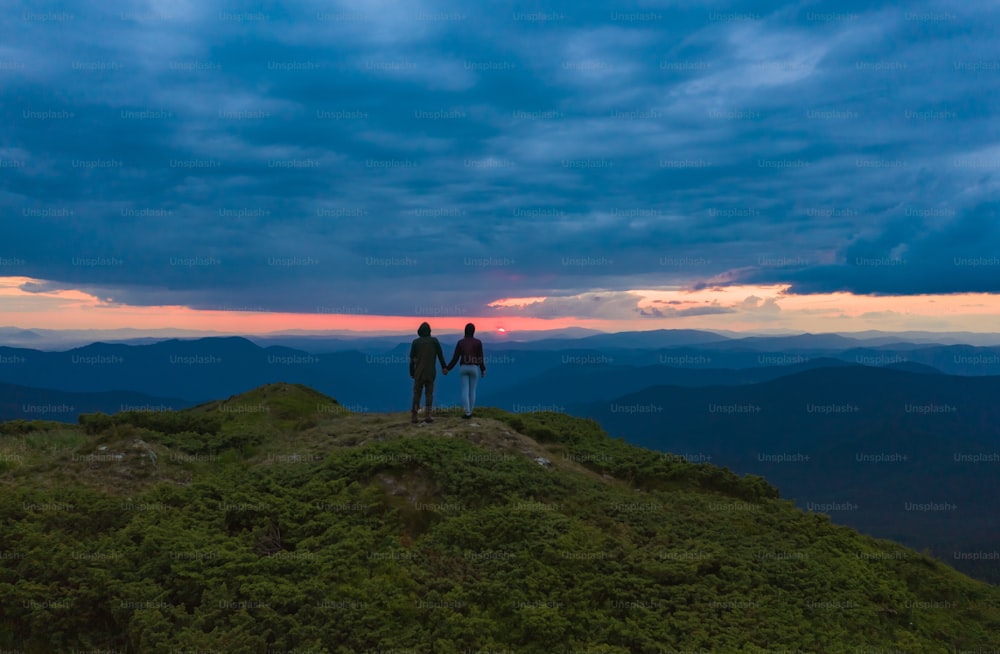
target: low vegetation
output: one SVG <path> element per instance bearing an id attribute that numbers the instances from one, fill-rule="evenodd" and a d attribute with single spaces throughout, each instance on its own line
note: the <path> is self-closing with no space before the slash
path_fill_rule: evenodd
<path id="1" fill-rule="evenodd" d="M 826 515 L 798 511 L 763 479 L 627 445 L 604 434 L 595 422 L 553 413 L 515 414 L 484 408 L 469 422 L 444 413 L 431 425 L 410 425 L 408 414 L 353 414 L 307 387 L 275 383 L 242 395 L 179 412 L 81 415 L 79 425 L 18 421 L 0 424 L 0 514 L 4 518 L 0 551 L 0 649 L 30 652 L 111 649 L 127 652 L 501 652 L 825 652 L 889 651 L 946 653 L 1000 649 L 1000 589 L 971 579 L 926 555 L 834 525 Z"/>

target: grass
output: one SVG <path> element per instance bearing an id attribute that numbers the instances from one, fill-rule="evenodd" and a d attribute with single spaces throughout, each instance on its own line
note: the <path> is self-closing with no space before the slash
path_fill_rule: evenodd
<path id="1" fill-rule="evenodd" d="M 354 414 L 305 386 L 277 384 L 166 416 L 125 415 L 83 419 L 81 427 L 38 423 L 0 424 L 0 507 L 7 522 L 0 580 L 9 611 L 0 617 L 0 647 L 20 647 L 24 652 L 103 648 L 132 652 L 177 650 L 346 652 L 371 650 L 560 652 L 769 651 L 854 652 L 861 650 L 928 652 L 1000 648 L 1000 589 L 973 580 L 924 554 L 832 524 L 828 516 L 799 511 L 764 480 L 638 448 L 608 437 L 594 422 L 553 413 L 513 414 L 485 407 L 470 421 L 444 414 L 431 424 L 411 425 L 408 413 Z M 44 608 L 44 602 L 72 601 L 72 611 Z M 267 406 L 255 412 L 226 411 L 238 406 Z"/>

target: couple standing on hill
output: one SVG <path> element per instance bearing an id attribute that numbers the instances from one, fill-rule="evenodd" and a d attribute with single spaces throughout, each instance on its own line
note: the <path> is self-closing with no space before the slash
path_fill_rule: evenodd
<path id="1" fill-rule="evenodd" d="M 469 322 L 465 327 L 465 337 L 457 342 L 452 360 L 446 365 L 441 346 L 437 338 L 431 336 L 431 328 L 427 322 L 423 322 L 418 329 L 418 338 L 412 341 L 409 359 L 410 378 L 414 380 L 411 422 L 417 423 L 421 394 L 425 394 L 425 413 L 424 422 L 433 422 L 431 415 L 436 368 L 435 361 L 440 360 L 442 373 L 446 376 L 461 358 L 460 373 L 464 412 L 463 419 L 471 419 L 475 401 L 475 393 L 478 380 L 486 373 L 482 344 L 479 339 L 474 338 L 475 325 Z"/>

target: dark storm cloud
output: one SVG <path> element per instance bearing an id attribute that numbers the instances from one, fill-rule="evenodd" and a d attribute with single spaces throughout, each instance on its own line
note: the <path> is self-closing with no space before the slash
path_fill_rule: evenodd
<path id="1" fill-rule="evenodd" d="M 887 222 L 885 227 L 870 237 L 859 238 L 846 247 L 836 264 L 806 265 L 805 261 L 776 259 L 772 266 L 749 269 L 729 280 L 756 283 L 792 282 L 790 293 L 817 293 L 843 290 L 876 295 L 950 293 L 957 285 L 968 292 L 996 292 L 1000 283 L 1000 253 L 995 245 L 1000 241 L 1000 215 L 996 202 L 975 207 L 952 219 L 954 212 L 946 210 L 929 210 Z"/>
<path id="2" fill-rule="evenodd" d="M 20 261 L 3 272 L 46 280 L 45 288 L 81 288 L 129 304 L 184 304 L 198 308 L 254 304 L 270 310 L 311 311 L 320 306 L 365 306 L 373 313 L 412 313 L 431 307 L 475 313 L 500 296 L 576 296 L 588 291 L 740 283 L 791 283 L 793 292 L 925 293 L 997 290 L 995 199 L 1000 155 L 994 118 L 1000 63 L 992 43 L 998 13 L 986 3 L 927 3 L 903 9 L 872 5 L 713 3 L 697 7 L 655 1 L 627 11 L 563 2 L 536 9 L 437 2 L 379 2 L 303 2 L 247 8 L 208 2 L 117 5 L 113 8 L 23 4 L 0 29 L 3 125 L 0 129 L 0 254 Z M 591 314 L 554 301 L 533 311 Z"/>

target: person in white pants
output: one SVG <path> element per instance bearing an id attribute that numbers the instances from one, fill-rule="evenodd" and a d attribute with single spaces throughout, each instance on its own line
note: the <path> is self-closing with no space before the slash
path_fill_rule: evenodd
<path id="1" fill-rule="evenodd" d="M 478 381 L 480 377 L 480 370 L 478 366 L 469 364 L 461 364 L 459 368 L 463 406 L 465 412 L 463 418 L 468 419 L 472 417 L 472 410 L 475 405 L 476 389 Z"/>
<path id="2" fill-rule="evenodd" d="M 476 389 L 479 379 L 485 376 L 486 370 L 484 360 L 482 342 L 474 337 L 475 325 L 469 322 L 465 327 L 465 337 L 457 342 L 452 361 L 444 369 L 450 371 L 460 360 L 460 370 L 461 388 L 464 412 L 463 419 L 470 419 L 475 405 L 475 397 Z"/>

